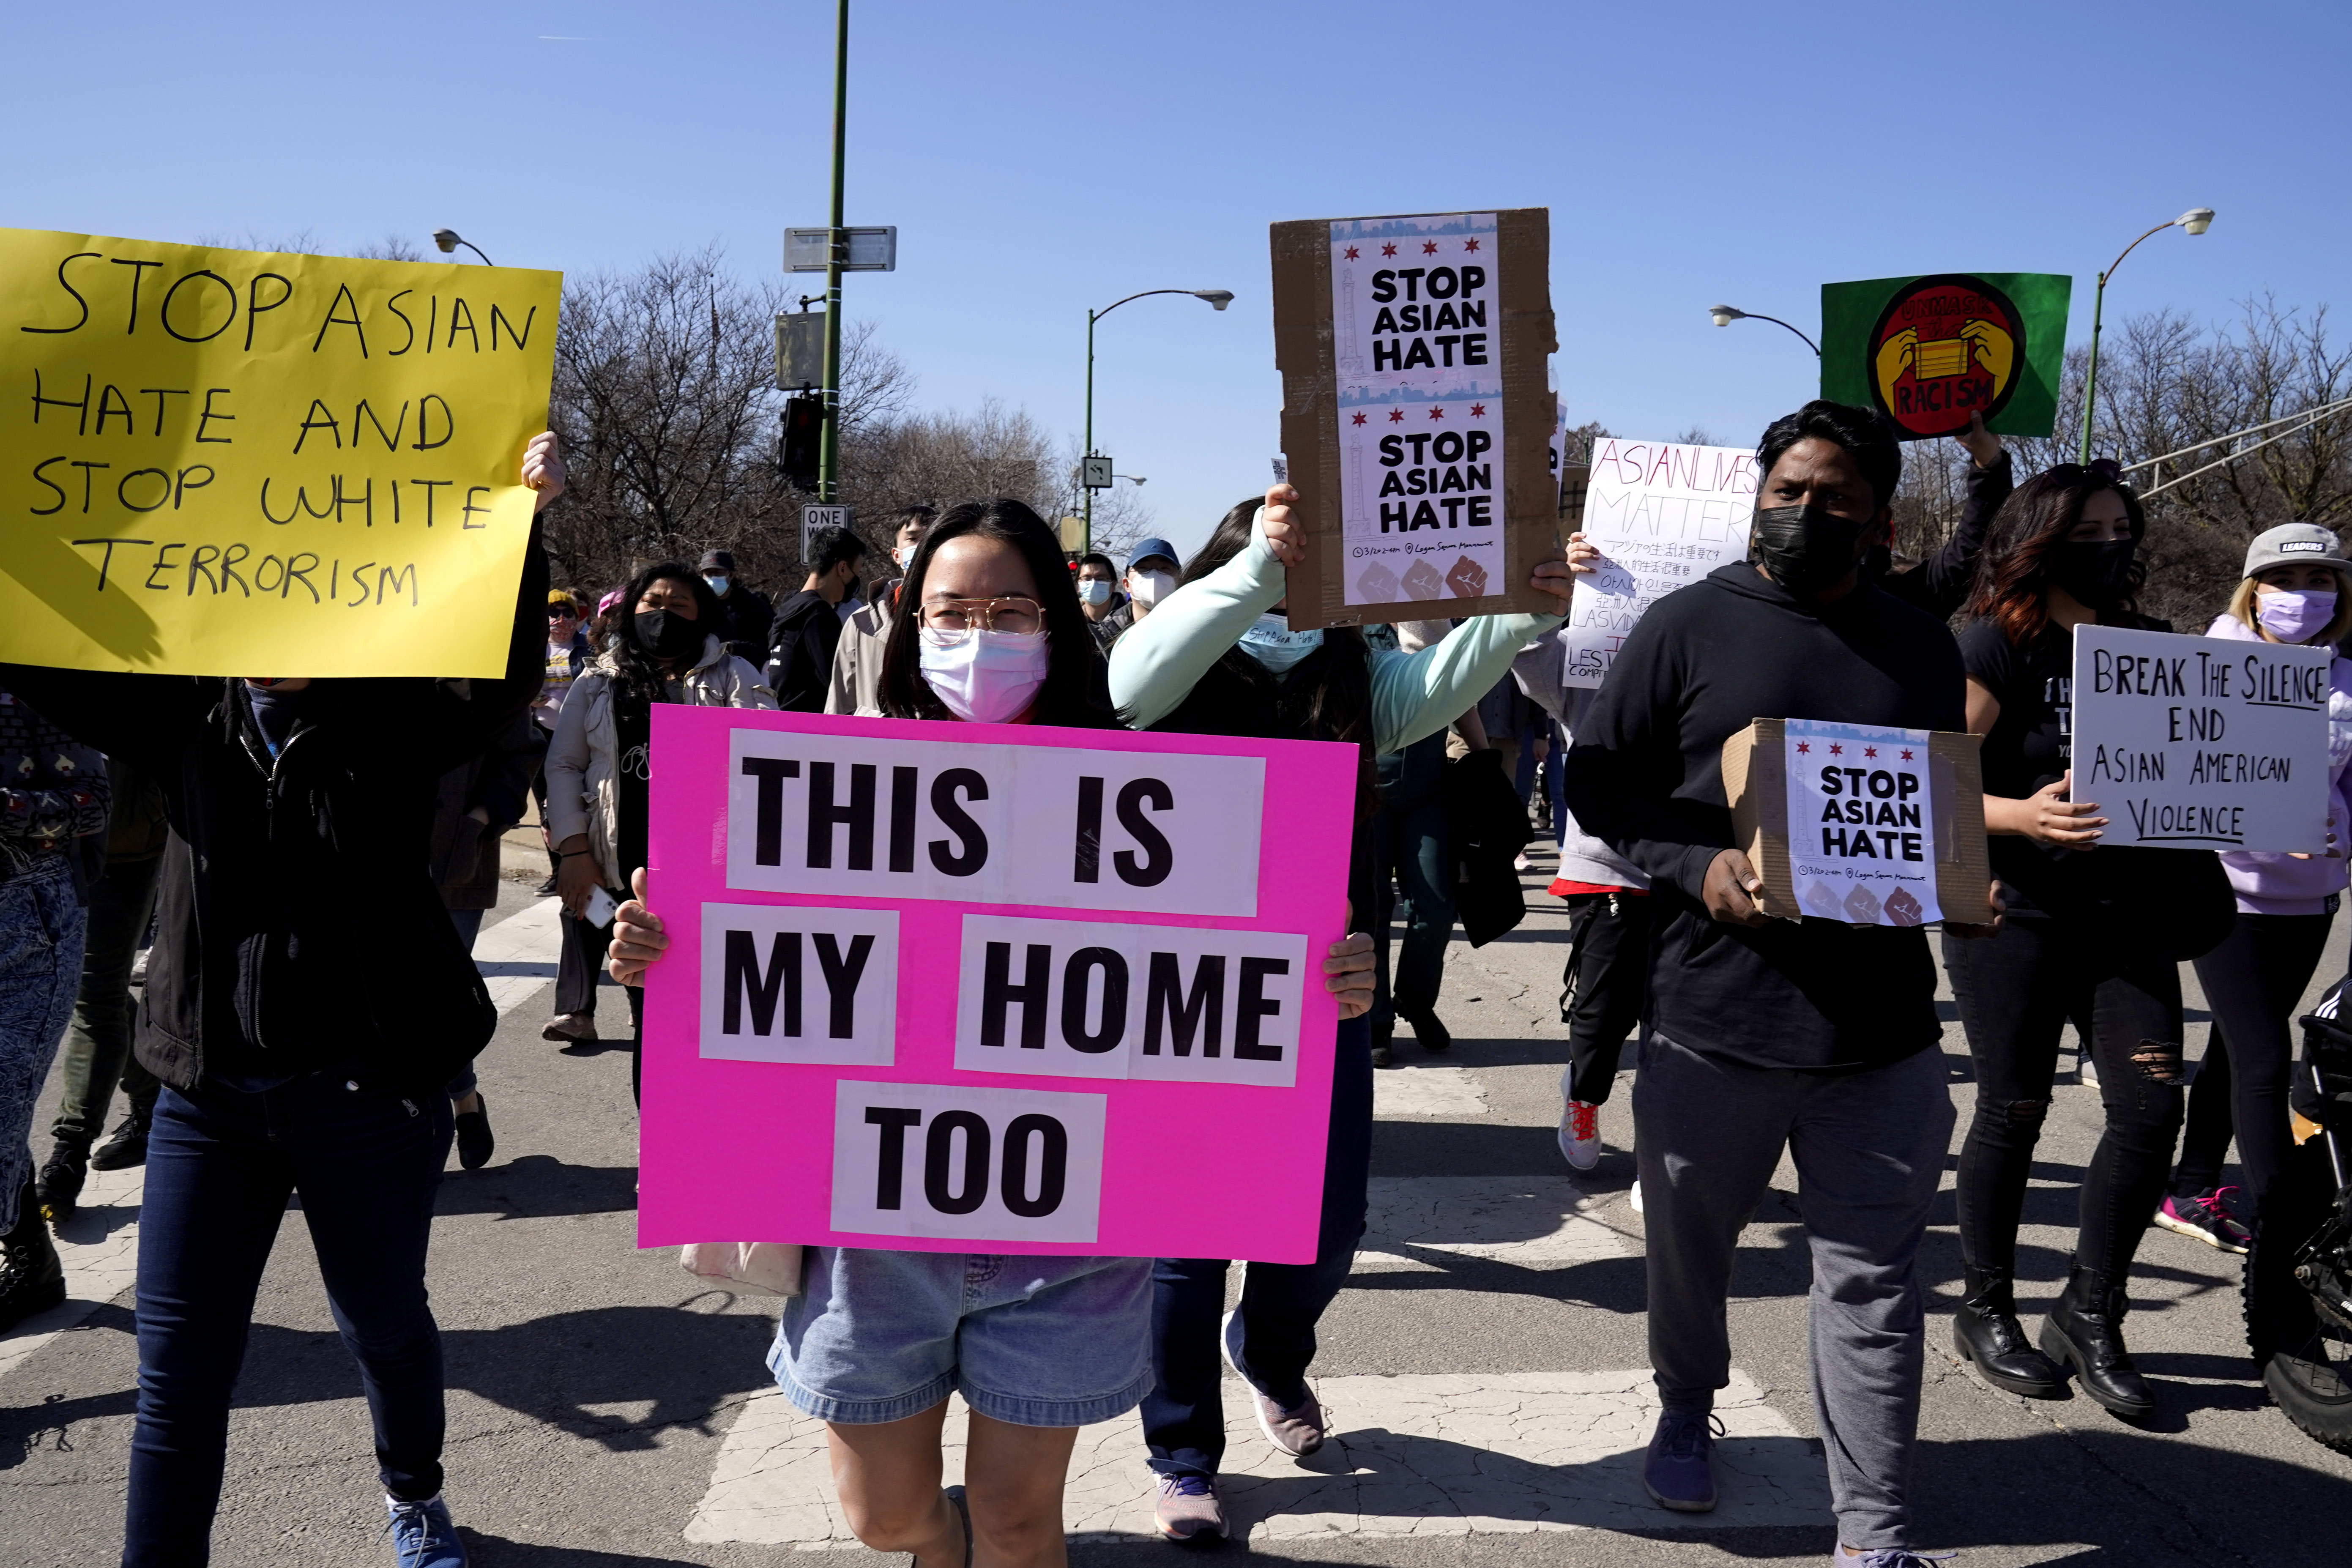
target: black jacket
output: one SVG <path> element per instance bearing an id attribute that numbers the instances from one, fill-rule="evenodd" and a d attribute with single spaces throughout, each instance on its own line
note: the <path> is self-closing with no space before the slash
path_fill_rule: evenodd
<path id="1" fill-rule="evenodd" d="M 1735 837 L 1719 763 L 1723 742 L 1758 718 L 1791 718 L 1942 731 L 1965 729 L 1965 676 L 1953 634 L 1937 619 L 1865 584 L 1826 608 L 1801 604 L 1741 561 L 1663 598 L 1633 628 L 1574 739 L 1563 770 L 1568 805 L 1579 823 L 1652 877 L 1654 898 L 1650 1022 L 1657 1032 L 1691 1049 L 1752 1066 L 1822 1071 L 1882 1066 L 1937 1040 L 1936 978 L 1924 928 L 1860 927 L 1813 918 L 1748 928 L 1712 920 L 1701 900 L 1706 869 Z"/>
<path id="2" fill-rule="evenodd" d="M 1991 468 L 1979 468 L 1972 461 L 1968 465 L 1962 510 L 1952 537 L 1934 555 L 1902 572 L 1879 572 L 1878 585 L 1892 596 L 1943 620 L 1953 616 L 1968 600 L 1990 521 L 2013 489 L 2013 461 L 2006 448 Z"/>
<path id="3" fill-rule="evenodd" d="M 730 651 L 757 668 L 765 658 L 774 612 L 768 598 L 737 581 L 730 584 L 730 591 L 719 600 L 723 616 L 716 631 Z"/>
<path id="4" fill-rule="evenodd" d="M 163 855 L 157 909 L 159 929 L 139 1014 L 134 1054 L 159 1079 L 184 1090 L 206 1077 L 261 1082 L 324 1069 L 404 1092 L 436 1091 L 488 1041 L 497 1016 L 477 971 L 458 942 L 429 870 L 429 831 L 439 777 L 480 752 L 527 708 L 543 679 L 548 568 L 534 528 L 515 603 L 506 674 L 497 680 L 347 679 L 318 682 L 277 757 L 270 757 L 240 680 L 0 666 L 0 681 L 87 742 L 151 771 L 162 789 L 173 836 Z"/>
<path id="5" fill-rule="evenodd" d="M 803 589 L 784 601 L 774 616 L 765 675 L 781 710 L 790 711 L 824 712 L 836 647 L 842 632 L 838 607 L 814 591 Z"/>

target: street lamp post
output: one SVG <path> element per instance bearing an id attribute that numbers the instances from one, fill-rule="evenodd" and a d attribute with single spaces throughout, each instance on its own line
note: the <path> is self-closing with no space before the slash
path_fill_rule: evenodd
<path id="1" fill-rule="evenodd" d="M 2175 219 L 2153 226 L 2126 246 L 2115 263 L 2098 275 L 2095 300 L 2095 314 L 2084 393 L 2084 404 L 2077 461 L 2084 466 L 2090 462 L 2093 425 L 2095 405 L 2095 382 L 2105 289 L 2115 270 L 2137 245 L 2155 234 L 2172 227 L 2181 227 L 2193 237 L 2206 232 L 2215 215 L 2211 208 L 2191 209 Z"/>
<path id="2" fill-rule="evenodd" d="M 453 254 L 457 247 L 461 245 L 473 251 L 485 266 L 495 266 L 483 252 L 470 242 L 465 240 L 452 229 L 445 227 L 434 231 L 432 237 L 437 248 L 444 254 Z"/>
<path id="3" fill-rule="evenodd" d="M 1085 429 L 1080 478 L 1084 493 L 1083 507 L 1082 553 L 1091 552 L 1091 504 L 1094 489 L 1085 484 L 1084 458 L 1095 456 L 1092 437 L 1092 413 L 1096 323 L 1119 306 L 1137 299 L 1161 294 L 1187 294 L 1206 301 L 1217 311 L 1223 312 L 1234 298 L 1230 290 L 1218 289 L 1159 289 L 1130 295 L 1100 310 L 1088 310 L 1088 326 Z"/>
<path id="4" fill-rule="evenodd" d="M 1799 337 L 1819 356 L 1821 352 L 1817 344 L 1799 329 L 1780 319 L 1756 313 L 1747 312 L 1723 303 L 1708 307 L 1713 324 L 1719 328 L 1728 326 L 1734 320 L 1749 319 L 1763 320 L 1780 325 Z"/>

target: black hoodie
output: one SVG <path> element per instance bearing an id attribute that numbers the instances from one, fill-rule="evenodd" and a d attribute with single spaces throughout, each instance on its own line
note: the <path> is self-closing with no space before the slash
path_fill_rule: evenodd
<path id="1" fill-rule="evenodd" d="M 1852 926 L 1814 918 L 1748 928 L 1712 920 L 1701 900 L 1708 866 L 1735 838 L 1719 763 L 1723 742 L 1759 717 L 1950 731 L 1965 729 L 1964 673 L 1953 635 L 1937 619 L 1866 584 L 1826 607 L 1801 604 L 1741 561 L 1659 601 L 1631 633 L 1578 732 L 1564 770 L 1568 804 L 1577 821 L 1650 875 L 1658 902 L 1651 959 L 1650 1023 L 1657 1032 L 1700 1053 L 1760 1068 L 1843 1071 L 1886 1065 L 1936 1042 L 1940 1033 L 1934 1005 L 1936 978 L 1924 929 Z"/>

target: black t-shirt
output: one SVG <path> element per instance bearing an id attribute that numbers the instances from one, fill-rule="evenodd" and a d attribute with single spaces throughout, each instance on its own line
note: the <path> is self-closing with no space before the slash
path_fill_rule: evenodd
<path id="1" fill-rule="evenodd" d="M 2073 633 L 2053 624 L 2021 648 L 1990 620 L 1978 620 L 1962 630 L 1958 638 L 1967 676 L 1988 689 L 2000 707 L 1999 714 L 1979 753 L 1987 795 L 2023 800 L 2059 780 L 2072 764 Z M 2009 906 L 2017 912 L 2065 911 L 2101 900 L 2104 881 L 2093 879 L 2093 854 L 2040 844 L 2020 835 L 1998 835 L 1987 840 L 1992 870 L 2007 887 Z M 2137 616 L 2129 625 L 2135 629 L 2170 631 L 2169 623 Z M 2096 851 L 2097 856 L 2137 855 L 2147 852 L 2108 847 Z"/>

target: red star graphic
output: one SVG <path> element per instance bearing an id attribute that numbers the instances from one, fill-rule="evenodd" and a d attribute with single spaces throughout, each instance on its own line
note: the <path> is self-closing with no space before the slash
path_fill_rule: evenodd
<path id="1" fill-rule="evenodd" d="M 1470 411 L 1473 417 L 1479 417 L 1483 418 L 1486 415 L 1486 409 L 1484 404 L 1474 404 Z"/>
<path id="2" fill-rule="evenodd" d="M 1360 411 L 1352 415 L 1351 421 L 1354 425 L 1360 426 L 1367 422 L 1367 414 Z"/>
<path id="3" fill-rule="evenodd" d="M 1801 754 L 1810 752 L 1810 742 L 1800 742 L 1797 750 Z"/>
<path id="4" fill-rule="evenodd" d="M 1384 257 L 1391 257 L 1395 256 L 1397 248 L 1393 242 L 1382 245 L 1381 252 Z"/>
<path id="5" fill-rule="evenodd" d="M 1429 412 L 1430 418 L 1433 420 L 1442 420 L 1444 416 L 1444 410 L 1442 406 L 1432 406 Z"/>
<path id="6" fill-rule="evenodd" d="M 1874 746 L 1865 747 L 1864 752 L 1865 758 L 1874 758 L 1878 754 Z"/>
<path id="7" fill-rule="evenodd" d="M 1478 239 L 1474 238 L 1465 240 L 1464 248 L 1465 252 L 1475 253 L 1478 251 L 1480 247 Z"/>
<path id="8" fill-rule="evenodd" d="M 1833 742 L 1829 749 L 1831 755 L 1836 755 L 1842 754 L 1842 746 Z"/>
<path id="9" fill-rule="evenodd" d="M 1438 247 L 1434 241 L 1425 241 L 1422 250 L 1424 255 L 1433 255 L 1437 253 Z"/>
<path id="10" fill-rule="evenodd" d="M 1914 752 L 1909 749 L 1903 749 L 1900 754 L 1903 761 L 1909 762 L 1914 760 Z"/>
<path id="11" fill-rule="evenodd" d="M 1351 260 L 1360 258 L 1358 247 L 1350 246 L 1344 251 L 1344 258 Z"/>
<path id="12" fill-rule="evenodd" d="M 1389 417 L 1391 422 L 1402 422 L 1405 416 L 1402 408 L 1391 410 Z"/>

